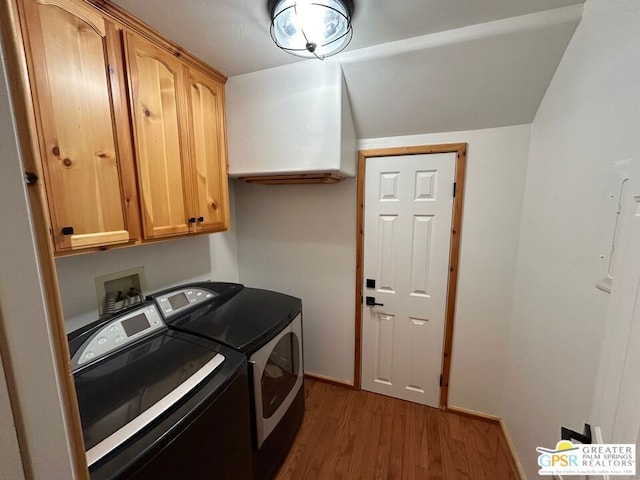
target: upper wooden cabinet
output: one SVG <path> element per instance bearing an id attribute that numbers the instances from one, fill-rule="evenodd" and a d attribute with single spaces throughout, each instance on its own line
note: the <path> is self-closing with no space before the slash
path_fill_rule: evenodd
<path id="1" fill-rule="evenodd" d="M 188 200 L 184 197 L 187 190 L 184 160 L 188 145 L 179 125 L 184 124 L 184 85 L 181 61 L 151 43 L 132 34 L 127 34 L 126 38 L 131 98 L 131 106 L 134 128 L 134 143 L 136 151 L 144 231 L 146 238 L 187 233 L 190 229 Z"/>
<path id="2" fill-rule="evenodd" d="M 9 0 L 17 6 L 20 31 L 25 50 L 27 107 L 33 106 L 29 149 L 37 158 L 27 160 L 31 171 L 44 178 L 39 187 L 46 196 L 47 211 L 55 253 L 62 255 L 79 250 L 103 249 L 116 244 L 136 244 L 152 239 L 229 229 L 227 161 L 224 102 L 224 85 L 226 78 L 140 22 L 112 3 L 99 0 Z"/>
<path id="3" fill-rule="evenodd" d="M 59 252 L 99 245 L 130 242 L 139 237 L 138 205 L 134 176 L 124 84 L 123 65 L 119 35 L 115 25 L 84 3 L 71 0 L 23 0 L 20 4 L 26 27 L 23 32 L 34 101 L 42 167 L 45 180 L 54 248 Z"/>
<path id="4" fill-rule="evenodd" d="M 188 96 L 187 108 L 190 134 L 191 182 L 193 193 L 193 202 L 192 210 L 196 215 L 197 221 L 195 225 L 198 231 L 210 231 L 225 230 L 229 228 L 228 186 L 224 104 L 224 93 L 223 86 L 195 68 L 185 67 Z"/>
<path id="5" fill-rule="evenodd" d="M 224 230 L 228 228 L 228 203 L 223 88 L 221 84 L 145 39 L 132 34 L 126 34 L 126 43 L 134 132 L 134 142 L 137 160 L 144 234 L 146 239 L 195 232 Z"/>

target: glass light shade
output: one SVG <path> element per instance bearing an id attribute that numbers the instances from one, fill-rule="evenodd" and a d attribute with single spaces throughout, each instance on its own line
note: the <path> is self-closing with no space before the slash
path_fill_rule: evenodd
<path id="1" fill-rule="evenodd" d="M 351 11 L 342 0 L 280 0 L 275 3 L 272 12 L 271 35 L 278 47 L 295 55 L 307 58 L 315 57 L 321 59 L 339 52 L 346 48 L 352 38 L 351 17 Z"/>

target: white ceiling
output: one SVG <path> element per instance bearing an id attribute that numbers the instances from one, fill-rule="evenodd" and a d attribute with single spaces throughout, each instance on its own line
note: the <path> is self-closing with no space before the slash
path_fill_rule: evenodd
<path id="1" fill-rule="evenodd" d="M 531 122 L 549 82 L 580 19 L 582 0 L 355 0 L 356 7 L 353 20 L 354 36 L 348 48 L 333 59 L 342 62 L 359 138 L 366 138 L 482 128 Z M 234 76 L 278 66 L 301 60 L 277 49 L 269 35 L 270 22 L 265 0 L 113 0 L 118 4 L 227 76 Z"/>
<path id="2" fill-rule="evenodd" d="M 580 18 L 581 7 L 566 7 L 560 10 L 544 12 L 463 28 L 350 53 L 341 62 L 349 93 L 359 138 L 374 138 L 440 132 L 469 130 L 531 123 L 552 77 Z"/>

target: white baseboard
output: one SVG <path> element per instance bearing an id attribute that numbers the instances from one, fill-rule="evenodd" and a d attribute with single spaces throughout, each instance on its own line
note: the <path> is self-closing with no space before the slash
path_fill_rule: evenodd
<path id="1" fill-rule="evenodd" d="M 311 372 L 304 371 L 305 378 L 306 378 L 330 384 L 347 388 L 354 389 L 354 384 L 346 381 L 327 376 Z"/>
<path id="2" fill-rule="evenodd" d="M 515 464 L 520 480 L 527 480 L 527 478 L 521 463 L 517 454 L 505 423 L 501 417 L 499 423 L 505 438 Z"/>
<path id="3" fill-rule="evenodd" d="M 493 415 L 483 413 L 473 410 L 466 409 L 459 407 L 452 406 L 448 406 L 443 410 L 453 413 L 474 418 L 496 424 L 499 424 L 500 418 Z"/>

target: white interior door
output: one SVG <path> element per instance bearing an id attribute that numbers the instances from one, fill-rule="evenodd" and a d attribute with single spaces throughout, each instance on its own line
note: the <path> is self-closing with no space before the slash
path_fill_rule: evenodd
<path id="1" fill-rule="evenodd" d="M 453 187 L 456 159 L 456 153 L 369 157 L 366 162 L 364 231 L 363 298 L 375 297 L 376 306 L 362 304 L 362 389 L 431 406 L 439 406 L 439 397 L 447 292 L 453 199 Z M 370 286 L 373 279 L 375 287 Z"/>

